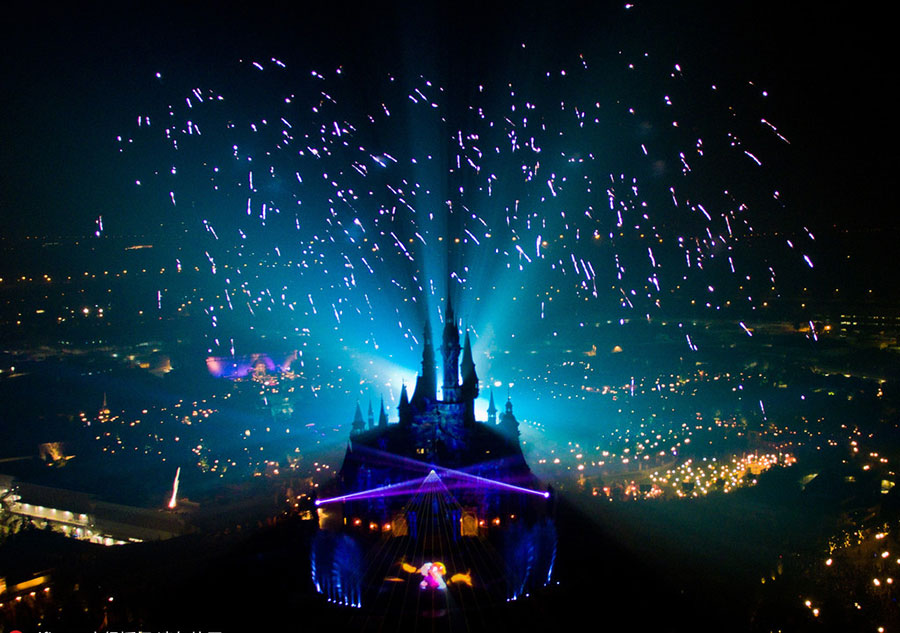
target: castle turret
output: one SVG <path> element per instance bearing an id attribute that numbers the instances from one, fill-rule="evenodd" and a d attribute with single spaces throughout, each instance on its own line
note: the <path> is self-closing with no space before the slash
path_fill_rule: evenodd
<path id="1" fill-rule="evenodd" d="M 459 333 L 449 295 L 445 312 L 445 323 L 443 333 L 443 340 L 441 350 L 443 358 L 443 401 L 458 401 L 460 397 L 459 386 L 459 355 L 461 350 L 459 342 Z"/>
<path id="2" fill-rule="evenodd" d="M 407 391 L 405 383 L 402 385 L 400 402 L 398 408 L 399 422 L 402 427 L 409 427 L 412 423 L 412 413 Z"/>
<path id="3" fill-rule="evenodd" d="M 423 395 L 432 399 L 436 398 L 436 387 L 437 383 L 436 372 L 436 366 L 433 343 L 432 331 L 430 322 L 427 318 L 424 329 L 424 342 L 422 366 L 422 374 L 427 391 Z"/>
<path id="4" fill-rule="evenodd" d="M 382 396 L 381 401 L 379 417 L 378 426 L 381 428 L 387 427 L 388 423 L 388 419 L 385 410 L 383 397 Z"/>
<path id="5" fill-rule="evenodd" d="M 351 428 L 351 434 L 355 434 L 362 433 L 365 429 L 365 425 L 359 403 L 357 401 L 356 409 L 354 417 Z"/>
<path id="6" fill-rule="evenodd" d="M 466 330 L 461 367 L 462 380 L 461 395 L 463 400 L 466 404 L 465 418 L 467 423 L 475 423 L 474 406 L 474 401 L 477 397 L 479 392 L 478 381 L 478 377 L 476 372 L 472 354 L 469 332 Z"/>
<path id="7" fill-rule="evenodd" d="M 491 425 L 497 425 L 497 409 L 494 402 L 493 391 L 491 390 L 489 406 L 487 410 L 488 416 L 487 423 Z"/>
<path id="8" fill-rule="evenodd" d="M 519 424 L 513 413 L 513 406 L 510 399 L 508 399 L 504 412 L 500 417 L 500 423 L 499 421 L 500 430 L 505 436 L 518 445 L 519 431 Z"/>
<path id="9" fill-rule="evenodd" d="M 371 399 L 369 401 L 367 420 L 368 418 L 368 429 L 371 430 L 375 428 L 374 420 L 374 416 Z"/>
<path id="10" fill-rule="evenodd" d="M 424 331 L 424 339 L 422 361 L 422 370 L 417 379 L 412 399 L 412 405 L 417 409 L 422 411 L 425 407 L 427 401 L 433 401 L 437 399 L 436 392 L 436 367 L 430 322 L 426 319 Z"/>

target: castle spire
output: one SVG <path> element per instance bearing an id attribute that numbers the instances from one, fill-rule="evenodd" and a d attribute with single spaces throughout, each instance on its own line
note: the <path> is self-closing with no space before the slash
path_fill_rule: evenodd
<path id="1" fill-rule="evenodd" d="M 469 333 L 467 329 L 465 335 L 465 339 L 461 364 L 462 384 L 460 391 L 462 398 L 466 405 L 465 416 L 465 421 L 470 424 L 474 424 L 475 420 L 474 402 L 477 397 L 479 392 L 478 379 L 473 358 Z"/>
<path id="2" fill-rule="evenodd" d="M 465 336 L 462 359 L 461 364 L 462 382 L 464 388 L 470 384 L 474 386 L 474 396 L 477 396 L 478 390 L 478 379 L 473 358 L 469 333 L 467 329 Z"/>
<path id="3" fill-rule="evenodd" d="M 508 398 L 504 412 L 500 418 L 500 423 L 501 431 L 510 441 L 518 443 L 519 435 L 519 424 L 513 413 L 513 406 L 509 397 Z"/>
<path id="4" fill-rule="evenodd" d="M 388 420 L 385 409 L 383 396 L 382 395 L 380 409 L 378 426 L 382 428 L 388 426 Z"/>
<path id="5" fill-rule="evenodd" d="M 447 302 L 445 308 L 445 322 L 454 322 L 454 314 L 452 306 L 452 299 L 448 288 Z"/>
<path id="6" fill-rule="evenodd" d="M 371 399 L 370 398 L 368 408 L 368 417 L 367 415 L 368 423 L 368 429 L 371 430 L 374 428 L 374 416 Z"/>
<path id="7" fill-rule="evenodd" d="M 412 419 L 410 408 L 410 404 L 405 383 L 402 385 L 400 401 L 398 408 L 399 422 L 401 426 L 410 426 Z"/>
<path id="8" fill-rule="evenodd" d="M 412 398 L 413 405 L 418 409 L 422 409 L 425 405 L 426 400 L 436 400 L 436 390 L 437 386 L 436 367 L 432 336 L 432 332 L 429 320 L 426 319 L 424 330 L 424 336 L 422 360 L 421 364 L 422 368 L 420 375 L 418 376 Z"/>
<path id="9" fill-rule="evenodd" d="M 443 385 L 444 395 L 444 400 L 452 400 L 458 397 L 457 391 L 459 386 L 459 355 L 460 351 L 459 334 L 449 294 L 448 295 L 444 320 L 443 341 L 441 349 L 444 363 L 443 371 L 444 379 Z"/>
<path id="10" fill-rule="evenodd" d="M 488 423 L 492 425 L 497 425 L 497 408 L 496 408 L 493 394 L 493 390 L 491 389 L 489 406 L 487 410 L 488 416 Z"/>
<path id="11" fill-rule="evenodd" d="M 357 434 L 363 432 L 365 429 L 365 424 L 363 419 L 362 412 L 360 407 L 359 402 L 357 402 L 356 409 L 354 417 L 351 428 L 351 434 Z"/>
<path id="12" fill-rule="evenodd" d="M 435 370 L 436 366 L 433 342 L 432 330 L 430 320 L 426 318 L 424 330 L 424 342 L 422 366 L 422 374 L 428 388 L 428 393 L 424 394 L 432 398 L 436 397 L 436 374 Z"/>

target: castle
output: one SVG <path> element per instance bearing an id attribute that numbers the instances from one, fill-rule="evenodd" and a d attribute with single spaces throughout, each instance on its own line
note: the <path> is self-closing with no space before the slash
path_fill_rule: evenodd
<path id="1" fill-rule="evenodd" d="M 457 571 L 456 582 L 483 598 L 513 600 L 549 583 L 556 555 L 556 531 L 552 520 L 553 494 L 542 489 L 525 461 L 519 442 L 519 427 L 509 399 L 500 417 L 491 395 L 487 421 L 476 421 L 474 403 L 480 391 L 468 331 L 461 346 L 459 326 L 448 298 L 440 349 L 443 362 L 441 399 L 437 393 L 437 371 L 431 327 L 425 324 L 421 367 L 411 399 L 404 384 L 398 409 L 399 422 L 390 424 L 382 402 L 377 424 L 370 404 L 367 425 L 358 403 L 343 463 L 337 477 L 321 490 L 317 503 L 320 528 L 311 551 L 312 576 L 316 589 L 330 600 L 349 606 L 382 603 L 396 593 L 385 584 L 401 583 L 404 600 L 413 600 L 422 585 L 414 570 L 445 568 Z"/>
<path id="2" fill-rule="evenodd" d="M 444 324 L 440 348 L 443 364 L 442 398 L 437 396 L 437 375 L 432 332 L 429 322 L 425 324 L 421 367 L 411 399 L 404 384 L 401 392 L 398 423 L 389 425 L 383 402 L 377 425 L 370 405 L 367 427 L 358 404 L 342 468 L 339 473 L 340 495 L 389 486 L 428 472 L 431 467 L 436 467 L 439 475 L 450 470 L 462 470 L 472 476 L 534 488 L 538 483 L 526 463 L 519 442 L 519 426 L 509 399 L 499 417 L 492 393 L 486 421 L 476 421 L 474 404 L 479 392 L 478 378 L 473 358 L 469 333 L 465 333 L 464 343 L 460 346 L 460 333 L 452 305 L 448 299 L 444 315 Z M 468 491 L 458 500 L 479 508 L 482 515 L 500 511 L 499 497 L 494 490 Z M 377 503 L 367 502 L 365 508 L 359 508 L 365 515 L 384 514 L 381 519 L 388 522 L 391 505 L 382 503 L 384 513 L 376 512 Z"/>
<path id="3" fill-rule="evenodd" d="M 369 425 L 367 430 L 358 404 L 351 430 L 351 440 L 356 443 L 373 444 L 379 448 L 434 464 L 450 467 L 462 466 L 484 461 L 484 450 L 497 449 L 496 455 L 521 455 L 518 442 L 518 423 L 512 411 L 512 403 L 507 401 L 505 412 L 497 420 L 497 412 L 492 393 L 488 410 L 488 421 L 480 423 L 475 420 L 474 403 L 479 393 L 478 379 L 472 354 L 470 338 L 466 330 L 464 346 L 460 347 L 460 337 L 452 305 L 449 300 L 445 312 L 443 335 L 440 349 L 443 360 L 442 400 L 437 398 L 437 380 L 431 324 L 426 321 L 421 366 L 411 400 L 404 383 L 398 408 L 400 432 L 387 433 L 388 423 L 383 404 L 376 429 L 371 404 L 369 408 Z M 480 424 L 486 424 L 504 439 L 503 446 L 483 446 L 483 442 L 495 444 L 478 429 Z"/>

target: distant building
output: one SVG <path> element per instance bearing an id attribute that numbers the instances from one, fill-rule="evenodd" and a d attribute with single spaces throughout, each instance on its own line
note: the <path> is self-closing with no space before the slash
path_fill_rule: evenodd
<path id="1" fill-rule="evenodd" d="M 843 338 L 859 339 L 869 341 L 874 344 L 885 346 L 896 346 L 900 337 L 900 316 L 894 313 L 880 314 L 859 312 L 859 313 L 841 313 L 838 320 L 838 335 Z"/>
<path id="2" fill-rule="evenodd" d="M 115 545 L 153 540 L 162 540 L 186 533 L 189 529 L 183 517 L 171 512 L 129 506 L 101 501 L 91 494 L 21 482 L 9 476 L 0 475 L 0 495 L 7 494 L 11 512 L 27 519 L 38 528 L 49 528 L 70 537 L 105 545 Z"/>

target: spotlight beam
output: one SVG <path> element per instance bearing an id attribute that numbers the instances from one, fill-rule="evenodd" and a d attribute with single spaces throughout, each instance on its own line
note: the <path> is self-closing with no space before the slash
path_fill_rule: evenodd
<path id="1" fill-rule="evenodd" d="M 549 498 L 550 493 L 545 491 L 538 491 L 531 489 L 518 486 L 504 482 L 490 479 L 452 469 L 435 466 L 435 469 L 439 469 L 445 473 L 456 476 L 460 478 L 478 482 L 482 484 L 516 492 L 531 494 L 545 498 Z"/>
<path id="2" fill-rule="evenodd" d="M 408 465 L 428 472 L 430 474 L 424 477 L 330 498 L 316 501 L 316 506 L 328 503 L 401 495 L 409 492 L 405 488 L 424 483 L 432 473 L 465 481 L 477 482 L 478 484 L 518 493 L 534 495 L 549 499 L 550 493 L 545 491 L 539 491 L 496 480 L 475 475 L 461 471 L 423 462 L 409 458 L 366 447 L 364 450 L 397 460 Z"/>
<path id="3" fill-rule="evenodd" d="M 314 505 L 318 506 L 330 503 L 392 496 L 396 496 L 408 493 L 409 491 L 402 488 L 410 488 L 423 483 L 428 477 L 423 477 L 406 481 L 348 494 L 330 498 L 316 500 Z"/>
<path id="4" fill-rule="evenodd" d="M 433 469 L 439 474 L 454 474 L 460 477 L 468 477 L 495 483 L 502 486 L 504 482 L 483 478 L 467 473 L 466 470 L 456 470 L 437 465 L 416 460 L 412 458 L 394 454 L 367 446 L 360 446 L 353 449 L 358 452 L 364 452 L 371 455 L 376 455 L 386 460 L 401 464 L 412 470 L 420 470 L 427 473 Z M 493 460 L 466 467 L 470 469 L 489 464 L 494 464 L 501 463 L 503 461 Z M 524 490 L 545 496 L 549 496 L 540 491 L 536 491 L 529 489 L 523 488 L 519 490 Z"/>
<path id="5" fill-rule="evenodd" d="M 366 447 L 363 450 L 370 452 L 392 457 L 408 465 L 430 471 L 434 470 L 441 476 L 448 474 L 463 479 L 467 479 L 499 488 L 521 493 L 532 494 L 549 499 L 550 493 L 545 491 L 537 491 L 496 480 L 489 479 L 461 471 L 419 461 L 411 458 L 400 456 L 396 456 L 389 453 Z"/>

